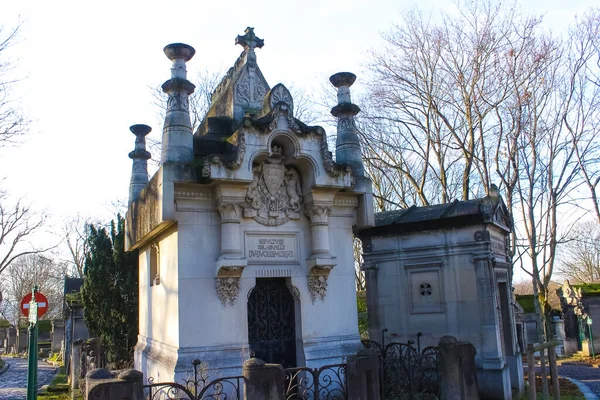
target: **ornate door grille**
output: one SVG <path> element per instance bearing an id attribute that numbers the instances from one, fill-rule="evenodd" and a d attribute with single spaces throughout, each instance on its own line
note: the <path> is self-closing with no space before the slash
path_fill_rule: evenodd
<path id="1" fill-rule="evenodd" d="M 255 287 L 248 298 L 248 323 L 250 352 L 256 357 L 268 363 L 282 364 L 285 368 L 296 367 L 294 299 L 286 285 L 285 278 L 258 278 Z"/>

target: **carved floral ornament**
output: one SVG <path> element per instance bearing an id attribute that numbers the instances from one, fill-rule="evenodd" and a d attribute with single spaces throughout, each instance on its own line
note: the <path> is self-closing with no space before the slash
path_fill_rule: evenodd
<path id="1" fill-rule="evenodd" d="M 234 305 L 239 295 L 240 287 L 240 280 L 244 267 L 221 267 L 219 270 L 216 280 L 216 293 L 223 306 Z"/>

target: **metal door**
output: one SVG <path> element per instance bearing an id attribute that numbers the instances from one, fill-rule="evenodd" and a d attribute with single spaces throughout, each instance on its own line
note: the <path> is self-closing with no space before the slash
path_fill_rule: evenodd
<path id="1" fill-rule="evenodd" d="M 296 367 L 295 324 L 294 300 L 286 284 L 285 278 L 257 278 L 255 287 L 248 298 L 248 322 L 250 351 L 253 356 L 269 363 L 283 364 L 284 368 Z"/>

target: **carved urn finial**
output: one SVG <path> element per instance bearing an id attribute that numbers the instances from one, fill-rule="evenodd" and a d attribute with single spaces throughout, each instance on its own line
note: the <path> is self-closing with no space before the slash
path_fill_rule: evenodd
<path id="1" fill-rule="evenodd" d="M 195 54 L 195 49 L 191 46 L 181 43 L 173 43 L 165 46 L 163 50 L 165 54 L 173 63 L 171 70 L 172 71 L 171 76 L 173 78 L 181 78 L 186 79 L 186 62 L 190 60 Z"/>
<path id="2" fill-rule="evenodd" d="M 354 120 L 354 116 L 360 112 L 360 108 L 351 102 L 350 87 L 356 80 L 356 75 L 349 72 L 341 72 L 335 74 L 330 77 L 330 81 L 334 87 L 338 88 L 338 104 L 331 111 L 332 115 L 338 119 L 337 129 L 336 152 L 336 162 L 350 165 L 355 177 L 364 177 L 364 166 L 362 162 L 362 158 L 359 137 L 359 131 Z"/>
<path id="3" fill-rule="evenodd" d="M 166 56 L 172 61 L 171 78 L 162 85 L 162 89 L 168 96 L 162 141 L 163 145 L 161 159 L 162 164 L 172 163 L 189 164 L 193 162 L 193 141 L 192 128 L 189 113 L 189 96 L 194 92 L 195 86 L 187 80 L 186 62 L 190 60 L 195 54 L 194 48 L 186 44 L 180 43 L 175 43 L 166 46 L 163 50 Z"/>
<path id="4" fill-rule="evenodd" d="M 133 159 L 132 172 L 130 181 L 129 196 L 129 204 L 133 203 L 138 197 L 140 192 L 145 188 L 148 183 L 147 160 L 151 158 L 150 154 L 146 149 L 146 142 L 145 137 L 151 132 L 151 128 L 149 126 L 142 124 L 131 125 L 130 130 L 136 137 L 134 150 L 129 153 L 129 158 Z"/>

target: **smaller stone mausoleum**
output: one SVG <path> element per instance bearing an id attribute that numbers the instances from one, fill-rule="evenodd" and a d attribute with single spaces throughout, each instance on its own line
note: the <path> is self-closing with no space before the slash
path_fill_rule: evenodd
<path id="1" fill-rule="evenodd" d="M 286 367 L 305 366 L 316 367 L 339 362 L 360 349 L 354 280 L 353 228 L 374 226 L 371 182 L 364 175 L 357 129 L 353 117 L 361 110 L 351 102 L 350 88 L 356 77 L 350 73 L 337 73 L 329 79 L 339 92 L 331 112 L 337 120 L 336 162 L 329 150 L 324 128 L 306 125 L 294 116 L 294 100 L 283 84 L 270 87 L 258 66 L 255 51 L 265 43 L 249 28 L 235 42 L 245 48 L 212 95 L 211 108 L 195 133 L 191 129 L 188 100 L 195 87 L 186 77 L 186 63 L 195 55 L 192 46 L 172 43 L 163 50 L 172 63 L 171 76 L 161 87 L 169 95 L 163 132 L 161 166 L 148 182 L 145 139 L 151 128 L 142 124 L 130 127 L 136 138 L 130 189 L 130 202 L 126 227 L 126 250 L 139 250 L 139 334 L 135 354 L 135 368 L 158 381 L 177 381 L 190 369 L 191 361 L 198 358 L 207 364 L 212 376 L 239 375 L 243 361 L 252 355 L 269 363 L 280 363 Z"/>
<path id="2" fill-rule="evenodd" d="M 423 207 L 414 206 L 407 209 L 375 213 L 376 226 L 362 229 L 359 234 L 363 242 L 364 260 L 363 270 L 366 274 L 369 333 L 371 338 L 380 338 L 383 332 L 387 342 L 405 342 L 416 339 L 417 333 L 422 333 L 421 342 L 425 345 L 436 345 L 441 337 L 449 335 L 475 346 L 477 371 L 480 392 L 485 399 L 511 399 L 513 387 L 521 393 L 523 389 L 523 373 L 520 350 L 517 343 L 511 282 L 512 268 L 508 245 L 511 220 L 505 205 L 494 186 L 485 198 Z"/>

